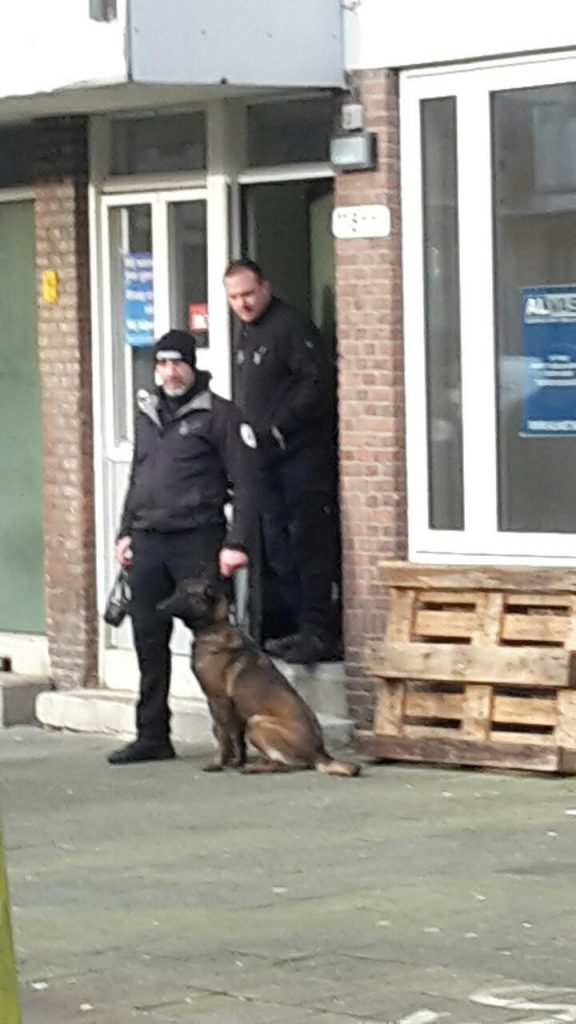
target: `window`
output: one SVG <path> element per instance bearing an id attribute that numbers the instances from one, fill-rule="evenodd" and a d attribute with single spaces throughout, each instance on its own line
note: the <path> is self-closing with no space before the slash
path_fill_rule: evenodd
<path id="1" fill-rule="evenodd" d="M 454 96 L 424 101 L 421 106 L 422 132 L 425 308 L 429 489 L 429 526 L 436 529 L 463 529 L 463 498 L 459 285 L 458 272 L 458 217 L 456 131 L 456 102 Z"/>
<path id="2" fill-rule="evenodd" d="M 576 84 L 496 92 L 492 99 L 495 242 L 496 354 L 498 433 L 498 517 L 500 530 L 535 532 L 576 532 L 576 429 L 558 434 L 576 419 L 576 322 L 557 320 L 538 335 L 538 325 L 526 323 L 523 307 L 523 289 L 536 289 L 545 296 L 576 294 L 576 165 Z M 537 380 L 530 372 L 531 333 L 536 331 L 543 369 Z M 537 422 L 550 434 L 538 437 Z M 549 360 L 559 360 L 557 373 Z M 530 408 L 539 419 L 526 417 Z"/>
<path id="3" fill-rule="evenodd" d="M 333 95 L 287 102 L 254 105 L 247 109 L 248 166 L 268 166 L 307 161 L 329 161 L 329 140 L 335 126 L 340 106 L 340 99 Z"/>
<path id="4" fill-rule="evenodd" d="M 111 404 L 114 425 L 113 436 L 116 445 L 131 438 L 134 398 L 140 388 L 150 389 L 154 381 L 153 339 L 170 328 L 190 329 L 200 350 L 209 347 L 207 271 L 206 194 L 190 190 L 174 200 L 171 193 L 158 193 L 150 202 L 126 202 L 120 197 L 109 200 L 108 219 L 109 256 L 109 325 L 112 357 Z"/>
<path id="5" fill-rule="evenodd" d="M 112 173 L 119 175 L 203 170 L 206 166 L 206 132 L 205 117 L 202 111 L 168 116 L 159 115 L 129 119 L 118 119 L 112 122 Z"/>
<path id="6" fill-rule="evenodd" d="M 409 547 L 410 560 L 485 563 L 572 564 L 576 559 L 572 534 L 576 534 L 576 211 L 576 59 L 570 57 L 448 68 L 419 69 L 402 74 L 401 101 L 402 198 Z"/>
<path id="7" fill-rule="evenodd" d="M 6 187 L 28 185 L 34 182 L 36 174 L 36 165 L 34 143 L 34 130 L 28 126 L 18 126 L 10 127 L 4 126 L 0 132 L 0 187 Z"/>

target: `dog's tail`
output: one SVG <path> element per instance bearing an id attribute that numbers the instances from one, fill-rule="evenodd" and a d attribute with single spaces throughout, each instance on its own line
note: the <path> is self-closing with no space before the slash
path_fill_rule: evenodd
<path id="1" fill-rule="evenodd" d="M 338 776 L 349 777 L 355 777 L 361 774 L 361 766 L 350 762 L 337 761 L 326 754 L 324 754 L 318 757 L 314 765 L 315 769 L 321 773 Z"/>

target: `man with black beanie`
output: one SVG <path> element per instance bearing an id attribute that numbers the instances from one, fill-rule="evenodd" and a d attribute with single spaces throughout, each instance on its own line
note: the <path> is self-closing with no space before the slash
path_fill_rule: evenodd
<path id="1" fill-rule="evenodd" d="M 117 561 L 130 571 L 132 629 L 140 672 L 140 693 L 136 712 L 137 740 L 112 752 L 107 759 L 113 764 L 169 759 L 175 756 L 171 741 L 169 707 L 171 619 L 156 606 L 171 595 L 181 581 L 192 578 L 213 579 L 232 576 L 236 570 L 247 565 L 257 520 L 257 444 L 254 432 L 233 403 L 211 392 L 208 373 L 197 370 L 194 339 L 187 331 L 171 330 L 157 341 L 154 347 L 155 370 L 160 383 L 151 393 L 139 392 L 135 445 L 130 478 L 115 549 Z M 233 520 L 227 525 L 224 509 L 232 488 Z"/>

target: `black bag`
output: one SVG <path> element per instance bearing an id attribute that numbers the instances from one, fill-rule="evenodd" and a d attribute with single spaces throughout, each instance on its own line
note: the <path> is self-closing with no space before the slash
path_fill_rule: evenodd
<path id="1" fill-rule="evenodd" d="M 116 627 L 121 625 L 129 610 L 131 595 L 128 573 L 126 569 L 121 569 L 117 576 L 111 591 L 108 597 L 103 616 L 105 622 L 110 625 Z"/>

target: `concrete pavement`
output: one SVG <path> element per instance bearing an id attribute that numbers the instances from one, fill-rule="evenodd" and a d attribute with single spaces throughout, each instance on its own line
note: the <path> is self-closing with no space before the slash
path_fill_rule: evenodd
<path id="1" fill-rule="evenodd" d="M 111 768 L 103 759 L 110 740 L 17 727 L 0 733 L 0 791 L 25 1024 L 270 1024 L 486 1024 L 546 1024 L 576 1020 L 574 853 L 576 846 L 576 780 L 529 775 L 372 765 L 360 780 L 330 778 L 311 773 L 255 777 L 203 774 L 197 755 L 159 764 Z"/>

